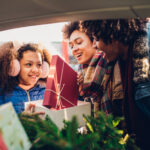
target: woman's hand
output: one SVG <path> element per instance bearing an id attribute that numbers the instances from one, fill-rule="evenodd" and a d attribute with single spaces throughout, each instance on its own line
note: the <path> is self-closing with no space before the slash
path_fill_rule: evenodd
<path id="1" fill-rule="evenodd" d="M 83 74 L 81 73 L 77 75 L 77 81 L 78 85 L 82 84 L 84 80 Z"/>
<path id="2" fill-rule="evenodd" d="M 81 73 L 77 75 L 77 83 L 79 86 L 79 92 L 82 90 L 84 78 L 82 73 Z"/>
<path id="3" fill-rule="evenodd" d="M 44 115 L 46 113 L 42 111 L 39 112 L 35 112 L 35 107 L 36 105 L 32 103 L 30 103 L 27 107 L 23 113 L 24 114 L 37 115 Z"/>

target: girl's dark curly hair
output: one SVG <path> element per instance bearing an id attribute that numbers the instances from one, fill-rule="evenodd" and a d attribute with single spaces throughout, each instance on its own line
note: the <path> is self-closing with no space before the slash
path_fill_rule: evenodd
<path id="1" fill-rule="evenodd" d="M 91 43 L 94 39 L 92 35 L 93 34 L 89 32 L 85 32 L 86 28 L 85 31 L 81 26 L 81 21 L 74 21 L 76 22 L 71 22 L 67 24 L 64 26 L 62 31 L 63 33 L 64 39 L 69 39 L 72 33 L 76 30 L 83 32 L 88 36 L 91 41 Z"/>
<path id="2" fill-rule="evenodd" d="M 102 39 L 105 44 L 112 43 L 112 40 L 117 40 L 125 45 L 129 45 L 133 43 L 138 38 L 141 36 L 145 36 L 146 34 L 145 27 L 146 29 L 146 20 L 138 19 L 109 19 L 107 20 L 91 20 L 83 21 L 81 22 L 81 26 L 85 32 L 86 31 L 88 35 L 88 33 L 92 33 L 94 37 L 98 40 Z"/>
<path id="3" fill-rule="evenodd" d="M 17 84 L 18 86 L 18 76 L 16 77 L 12 77 L 8 75 L 8 73 L 10 69 L 10 64 L 13 59 L 17 58 L 19 60 L 23 58 L 23 53 L 27 51 L 40 52 L 43 60 L 47 61 L 49 64 L 50 66 L 51 57 L 49 53 L 48 53 L 46 49 L 39 48 L 39 46 L 40 45 L 31 43 L 22 45 L 18 50 L 16 49 L 15 48 L 13 42 L 9 42 L 2 44 L 0 47 L 0 84 L 1 92 L 3 93 L 7 93 L 12 91 Z"/>
<path id="4" fill-rule="evenodd" d="M 20 47 L 17 52 L 18 53 L 17 57 L 19 61 L 20 60 L 23 58 L 23 53 L 27 51 L 40 52 L 42 57 L 42 61 L 44 58 L 43 53 L 41 49 L 39 49 L 39 45 L 38 44 L 28 43 L 30 44 L 25 44 Z"/>

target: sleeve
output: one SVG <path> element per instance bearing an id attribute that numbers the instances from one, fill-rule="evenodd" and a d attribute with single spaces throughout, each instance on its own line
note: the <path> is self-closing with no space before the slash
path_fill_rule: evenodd
<path id="1" fill-rule="evenodd" d="M 147 82 L 140 84 L 139 85 L 135 87 L 135 101 L 137 106 L 144 114 L 150 118 L 150 81 L 148 82 Z"/>
<path id="2" fill-rule="evenodd" d="M 4 104 L 5 102 L 4 98 L 4 94 L 1 94 L 1 89 L 0 91 L 0 105 Z"/>

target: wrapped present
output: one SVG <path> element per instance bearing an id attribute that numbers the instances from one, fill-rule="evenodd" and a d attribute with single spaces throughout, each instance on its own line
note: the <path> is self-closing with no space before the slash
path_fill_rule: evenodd
<path id="1" fill-rule="evenodd" d="M 44 106 L 45 106 L 48 108 L 62 109 L 70 107 L 75 106 L 77 105 L 78 93 L 77 77 L 77 73 L 61 58 L 57 55 L 53 55 L 50 67 L 50 73 L 47 80 L 46 88 L 44 96 L 43 105 Z"/>
<path id="2" fill-rule="evenodd" d="M 35 112 L 40 112 L 42 111 L 46 113 L 44 115 L 40 115 L 41 118 L 44 119 L 45 119 L 45 118 L 47 114 L 50 118 L 60 129 L 64 127 L 64 122 L 63 122 L 64 120 L 69 121 L 71 120 L 73 116 L 76 116 L 77 120 L 79 124 L 80 127 L 85 126 L 86 123 L 84 122 L 83 118 L 83 114 L 87 116 L 90 116 L 91 114 L 91 103 L 88 102 L 78 101 L 77 106 L 75 106 L 59 110 L 50 109 L 43 106 L 42 105 L 42 100 L 36 100 L 38 101 L 26 102 L 25 105 L 26 109 L 30 103 L 35 104 Z"/>
<path id="3" fill-rule="evenodd" d="M 22 125 L 14 109 L 13 108 L 12 103 L 6 103 L 8 104 L 1 105 L 0 108 L 0 145 L 1 143 L 0 148 L 2 147 L 2 150 L 7 150 L 5 149 L 12 150 L 29 150 L 31 146 L 31 144 Z"/>

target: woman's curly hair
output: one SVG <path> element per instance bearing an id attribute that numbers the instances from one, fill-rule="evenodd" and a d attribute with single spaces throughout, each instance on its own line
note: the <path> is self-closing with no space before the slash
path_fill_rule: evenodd
<path id="1" fill-rule="evenodd" d="M 66 23 L 62 30 L 64 39 L 69 39 L 72 33 L 76 30 L 80 31 L 84 33 L 88 36 L 91 41 L 95 40 L 94 39 L 92 35 L 92 33 L 88 32 L 86 32 L 84 31 L 88 29 L 86 29 L 81 27 L 81 21 L 76 21 L 72 22 L 69 22 L 67 25 Z"/>
<path id="2" fill-rule="evenodd" d="M 21 61 L 19 60 L 23 58 L 23 53 L 27 51 L 40 52 L 43 60 L 47 61 L 49 64 L 50 66 L 51 58 L 51 54 L 46 49 L 40 48 L 38 44 L 30 43 L 22 45 L 19 49 L 16 49 L 13 42 L 6 42 L 0 46 L 0 79 L 0 84 L 1 92 L 4 93 L 11 92 L 18 83 L 18 76 L 14 77 L 9 76 L 9 73 L 8 73 L 11 68 L 10 67 L 11 61 L 14 59 L 19 59 L 17 60 Z"/>
<path id="3" fill-rule="evenodd" d="M 87 34 L 91 32 L 96 40 L 98 40 L 102 39 L 105 44 L 113 43 L 112 42 L 112 40 L 117 40 L 125 45 L 129 45 L 133 43 L 139 36 L 143 36 L 146 35 L 146 30 L 145 32 L 146 25 L 146 21 L 145 19 L 141 20 L 143 19 L 107 19 L 105 20 L 91 20 L 83 21 L 81 22 L 81 26 L 85 32 L 86 30 Z"/>

